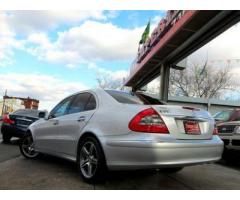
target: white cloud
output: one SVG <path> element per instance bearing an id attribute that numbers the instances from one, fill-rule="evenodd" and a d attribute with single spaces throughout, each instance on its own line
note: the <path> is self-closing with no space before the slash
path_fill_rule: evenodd
<path id="1" fill-rule="evenodd" d="M 139 27 L 132 29 L 122 28 L 105 20 L 118 16 L 119 11 L 36 11 L 9 11 L 1 13 L 4 15 L 4 22 L 2 26 L 5 30 L 4 32 L 11 35 L 11 46 L 9 43 L 4 46 L 4 55 L 0 55 L 0 59 L 5 60 L 1 65 L 8 65 L 13 62 L 11 54 L 13 54 L 12 48 L 19 48 L 23 49 L 23 44 L 25 45 L 24 48 L 27 52 L 35 56 L 40 60 L 44 60 L 53 63 L 62 64 L 69 68 L 73 68 L 80 63 L 86 63 L 100 61 L 127 60 L 132 60 L 135 58 L 138 46 L 138 42 L 145 27 Z M 56 38 L 50 38 L 48 34 L 52 30 L 62 24 L 66 24 L 67 31 L 59 31 Z M 17 35 L 25 35 L 25 41 L 19 41 L 14 38 L 16 32 Z M 93 20 L 104 20 L 103 22 L 95 21 Z M 157 17 L 154 18 L 154 23 L 156 23 Z M 79 21 L 84 23 L 79 25 Z M 153 23 L 152 27 L 156 25 Z M 9 40 L 4 39 L 5 42 Z"/>
<path id="2" fill-rule="evenodd" d="M 127 78 L 129 73 L 128 71 L 124 70 L 117 70 L 119 71 L 111 72 L 111 75 L 113 80 Z"/>
<path id="3" fill-rule="evenodd" d="M 100 61 L 129 60 L 133 60 L 137 53 L 138 43 L 145 26 L 133 28 L 134 29 L 123 28 L 108 22 L 102 22 L 91 20 L 86 20 L 81 25 L 73 26 L 65 31 L 58 32 L 57 37 L 54 41 L 50 41 L 46 33 L 42 33 L 44 32 L 30 34 L 27 40 L 29 46 L 27 51 L 41 59 L 51 62 L 65 64 L 67 67 L 75 65 L 79 63 L 86 63 Z M 151 29 L 156 27 L 161 18 L 160 16 L 155 16 L 152 21 Z M 109 11 L 105 14 L 108 18 L 116 16 L 118 12 L 114 11 Z"/>
<path id="4" fill-rule="evenodd" d="M 27 39 L 27 43 L 28 42 L 38 45 L 42 46 L 44 49 L 51 48 L 51 44 L 48 37 L 46 33 L 42 32 L 37 32 L 39 33 L 34 33 L 29 35 Z"/>
<path id="5" fill-rule="evenodd" d="M 6 21 L 6 15 L 4 12 L 0 11 L 0 67 L 2 67 L 10 65 L 14 62 L 13 58 L 14 52 L 13 53 L 13 48 L 22 48 L 22 41 L 17 41 L 15 38 L 15 34 L 10 28 Z"/>
<path id="6" fill-rule="evenodd" d="M 93 70 L 98 75 L 108 76 L 110 80 L 111 79 L 114 80 L 126 78 L 127 77 L 129 73 L 128 70 L 117 70 L 115 71 L 106 69 L 106 68 L 99 66 L 95 63 L 89 63 L 86 65 L 89 70 Z"/>
<path id="7" fill-rule="evenodd" d="M 17 11 L 11 11 L 7 12 L 7 21 L 10 27 L 16 32 L 21 35 L 27 35 L 31 33 L 46 31 L 46 32 L 52 29 L 56 28 L 60 25 L 73 25 L 87 19 L 104 20 L 108 18 L 105 16 L 103 11 L 92 11 L 94 10 L 86 11 L 79 11 L 69 10 L 65 11 L 59 10 L 54 11 L 52 10 L 33 10 L 35 11 L 27 10 L 19 10 Z"/>
<path id="8" fill-rule="evenodd" d="M 156 17 L 155 15 L 151 21 L 153 22 L 151 23 L 155 25 L 151 27 L 153 27 L 153 30 L 158 24 L 163 17 L 160 15 L 156 15 Z"/>
<path id="9" fill-rule="evenodd" d="M 60 32 L 58 33 L 58 37 L 55 42 L 51 42 L 45 33 L 30 34 L 26 42 L 28 43 L 27 51 L 41 59 L 56 63 L 61 63 L 69 66 L 73 65 L 77 63 L 86 63 L 94 61 L 129 60 L 134 59 L 136 54 L 138 43 L 139 38 L 142 32 L 144 27 L 141 27 L 133 29 L 124 29 L 110 23 L 103 23 L 95 21 L 90 21 L 88 20 L 79 26 L 73 27 L 66 31 Z"/>
<path id="10" fill-rule="evenodd" d="M 115 18 L 119 15 L 120 11 L 116 10 L 109 10 L 105 12 L 106 17 L 110 19 L 113 18 Z"/>
<path id="11" fill-rule="evenodd" d="M 217 69 L 227 66 L 230 68 L 230 72 L 232 75 L 232 81 L 236 87 L 240 84 L 239 80 L 240 68 L 240 42 L 239 38 L 240 32 L 240 23 L 238 23 L 220 35 L 204 46 L 198 50 L 188 57 L 188 65 L 191 64 L 197 63 L 197 64 L 201 63 L 205 63 L 207 58 L 209 64 L 213 66 Z"/>
<path id="12" fill-rule="evenodd" d="M 86 86 L 80 82 L 67 82 L 57 77 L 50 76 L 37 73 L 29 74 L 6 73 L 8 74 L 0 74 L 0 88 L 2 88 L 1 94 L 7 89 L 8 91 L 8 95 L 24 97 L 28 97 L 34 98 L 40 100 L 40 109 L 47 109 L 49 110 L 55 105 L 62 99 L 67 96 L 75 92 L 87 89 L 87 86 Z"/>
<path id="13" fill-rule="evenodd" d="M 200 62 L 202 61 L 205 62 L 207 58 L 209 62 L 214 65 L 227 64 L 227 61 L 233 59 L 240 59 L 240 42 L 239 38 L 240 32 L 240 23 L 238 23 L 238 24 L 232 27 L 223 33 L 191 55 L 189 57 L 189 62 Z M 233 63 L 236 61 L 232 60 L 233 61 L 229 64 L 236 64 L 240 65 L 240 61 L 239 63 Z"/>

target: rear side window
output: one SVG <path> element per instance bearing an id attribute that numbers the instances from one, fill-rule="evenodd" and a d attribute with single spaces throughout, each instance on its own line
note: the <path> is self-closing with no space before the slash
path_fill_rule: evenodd
<path id="1" fill-rule="evenodd" d="M 39 110 L 27 109 L 20 109 L 16 111 L 12 113 L 12 114 L 24 116 L 35 117 L 37 118 L 40 111 Z"/>
<path id="2" fill-rule="evenodd" d="M 96 101 L 94 96 L 92 95 L 91 95 L 88 102 L 87 103 L 85 107 L 85 111 L 92 110 L 94 110 L 96 107 Z"/>
<path id="3" fill-rule="evenodd" d="M 70 106 L 68 112 L 68 114 L 71 114 L 85 111 L 90 110 L 92 110 L 96 108 L 96 103 L 95 99 L 93 95 L 89 93 L 81 93 L 83 94 L 78 94 L 75 98 L 73 102 Z"/>
<path id="4" fill-rule="evenodd" d="M 144 103 L 139 97 L 132 93 L 118 91 L 110 90 L 104 90 L 116 100 L 121 103 L 128 104 L 144 104 Z"/>

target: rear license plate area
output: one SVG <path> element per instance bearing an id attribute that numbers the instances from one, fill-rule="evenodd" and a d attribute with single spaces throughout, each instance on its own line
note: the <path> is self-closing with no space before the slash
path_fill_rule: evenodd
<path id="1" fill-rule="evenodd" d="M 196 121 L 185 121 L 183 122 L 184 126 L 184 127 L 186 134 L 193 135 L 200 135 L 201 133 L 200 126 L 199 128 L 199 123 Z"/>

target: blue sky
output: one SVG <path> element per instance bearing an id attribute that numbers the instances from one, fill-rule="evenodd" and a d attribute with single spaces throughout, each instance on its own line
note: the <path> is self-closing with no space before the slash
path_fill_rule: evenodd
<path id="1" fill-rule="evenodd" d="M 138 42 L 145 27 L 150 19 L 153 27 L 165 14 L 165 11 L 1 11 L 0 14 L 0 77 L 0 91 L 2 94 L 6 88 L 9 95 L 28 96 L 35 98 L 40 99 L 40 107 L 49 109 L 58 101 L 65 96 L 79 90 L 96 87 L 97 85 L 96 79 L 99 74 L 114 79 L 121 79 L 127 75 L 130 66 L 137 52 Z"/>
<path id="2" fill-rule="evenodd" d="M 166 11 L 156 11 L 152 10 L 148 11 L 75 11 L 71 10 L 67 11 L 51 11 L 47 10 L 43 11 L 0 11 L 0 92 L 2 95 L 7 88 L 8 95 L 35 98 L 40 100 L 40 109 L 46 109 L 50 110 L 56 103 L 68 95 L 85 89 L 97 87 L 97 78 L 102 76 L 115 81 L 123 80 L 128 74 L 130 66 L 136 55 L 140 38 L 149 20 L 151 21 L 151 31 L 157 24 L 161 18 L 165 16 Z M 215 61 L 221 59 L 226 60 L 220 64 L 225 65 L 227 60 L 239 58 L 239 50 L 240 40 L 236 40 L 239 36 L 240 26 L 236 25 L 191 55 L 187 61 L 199 62 L 206 59 L 207 54 L 209 62 L 213 65 L 219 66 L 219 62 Z M 231 62 L 231 73 L 233 77 L 234 86 L 238 87 L 239 62 Z M 233 99 L 239 98 L 231 93 L 229 96 Z M 159 83 L 153 82 L 154 87 Z"/>

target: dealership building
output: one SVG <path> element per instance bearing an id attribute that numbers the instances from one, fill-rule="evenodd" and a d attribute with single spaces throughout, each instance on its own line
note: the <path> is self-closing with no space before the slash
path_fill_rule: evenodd
<path id="1" fill-rule="evenodd" d="M 214 113 L 220 110 L 231 108 L 240 107 L 239 101 L 229 101 L 210 98 L 206 99 L 200 98 L 187 97 L 183 95 L 179 95 L 171 96 L 169 93 L 169 81 L 171 70 L 185 70 L 188 66 L 188 56 L 190 56 L 213 40 L 238 23 L 240 19 L 240 11 L 225 11 L 207 10 L 203 11 L 199 10 L 174 10 L 176 11 L 170 10 L 154 29 L 147 40 L 142 44 L 138 51 L 136 58 L 131 66 L 129 75 L 125 82 L 125 86 L 131 87 L 133 91 L 143 90 L 153 81 L 158 84 L 157 91 L 154 95 L 161 100 L 167 102 L 170 104 L 191 105 L 207 109 L 212 113 Z M 239 62 L 240 58 L 233 59 L 229 58 L 226 63 L 235 62 Z M 218 61 L 210 60 L 212 62 L 225 62 L 224 60 L 219 60 L 222 59 L 217 57 Z M 235 39 L 239 41 L 239 37 Z"/>

